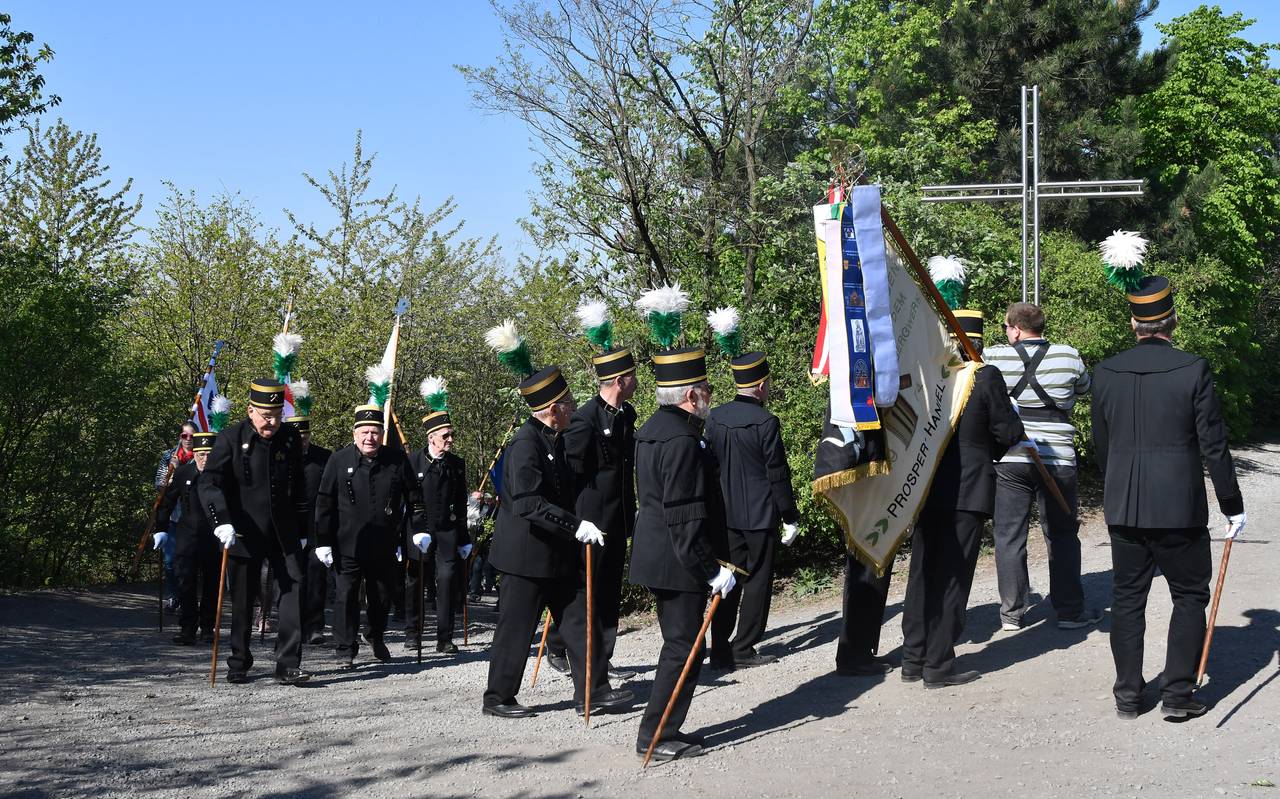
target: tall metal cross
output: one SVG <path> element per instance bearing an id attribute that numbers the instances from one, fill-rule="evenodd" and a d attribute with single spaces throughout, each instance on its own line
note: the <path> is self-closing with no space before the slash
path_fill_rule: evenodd
<path id="1" fill-rule="evenodd" d="M 1021 183 L 946 185 L 924 186 L 922 190 L 924 202 L 997 202 L 1022 200 L 1022 301 L 1028 301 L 1028 250 L 1032 250 L 1030 270 L 1033 275 L 1033 303 L 1040 304 L 1040 200 L 1085 198 L 1096 199 L 1142 195 L 1144 191 L 1142 179 L 1075 181 L 1040 181 L 1040 131 L 1038 86 L 1022 85 L 1021 90 Z M 1031 119 L 1028 126 L 1028 103 L 1030 99 Z M 1028 154 L 1029 126 L 1032 149 Z"/>

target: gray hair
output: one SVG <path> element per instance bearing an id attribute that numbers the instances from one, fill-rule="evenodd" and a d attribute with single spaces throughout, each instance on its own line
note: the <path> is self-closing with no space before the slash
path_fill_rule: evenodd
<path id="1" fill-rule="evenodd" d="M 677 405 L 683 402 L 690 386 L 678 386 L 666 387 L 660 386 L 656 388 L 656 398 L 658 406 L 673 405 Z"/>
<path id="2" fill-rule="evenodd" d="M 1150 322 L 1134 321 L 1134 330 L 1137 338 L 1145 338 L 1160 335 L 1170 335 L 1177 326 L 1178 320 L 1176 312 L 1162 319 Z"/>

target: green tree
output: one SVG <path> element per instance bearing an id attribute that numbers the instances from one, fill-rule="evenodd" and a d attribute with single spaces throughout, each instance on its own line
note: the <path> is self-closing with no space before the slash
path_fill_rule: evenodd
<path id="1" fill-rule="evenodd" d="M 40 66 L 52 60 L 54 52 L 47 44 L 42 44 L 33 51 L 34 35 L 30 32 L 14 30 L 10 14 L 0 13 L 0 149 L 3 149 L 3 137 L 12 132 L 17 124 L 26 118 L 38 115 L 48 108 L 56 105 L 61 101 L 57 95 L 44 96 L 45 78 L 39 73 Z M 0 168 L 10 163 L 8 155 L 0 155 Z"/>

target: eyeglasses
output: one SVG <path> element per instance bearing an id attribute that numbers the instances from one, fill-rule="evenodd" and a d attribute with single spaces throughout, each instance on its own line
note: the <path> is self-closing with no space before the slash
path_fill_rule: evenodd
<path id="1" fill-rule="evenodd" d="M 183 440 L 188 440 L 194 436 L 190 433 L 182 432 L 179 437 Z"/>

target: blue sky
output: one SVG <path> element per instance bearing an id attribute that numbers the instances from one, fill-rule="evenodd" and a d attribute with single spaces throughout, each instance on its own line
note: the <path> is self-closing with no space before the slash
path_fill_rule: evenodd
<path id="1" fill-rule="evenodd" d="M 286 228 L 285 207 L 324 228 L 330 220 L 323 200 L 300 176 L 304 171 L 320 177 L 350 159 L 356 130 L 363 129 L 365 153 L 376 152 L 375 191 L 396 186 L 403 197 L 421 196 L 429 208 L 454 195 L 470 235 L 497 236 L 508 260 L 532 247 L 515 221 L 527 213 L 533 156 L 526 128 L 513 118 L 485 114 L 473 108 L 469 90 L 453 64 L 490 65 L 502 50 L 501 32 L 489 4 L 481 1 L 339 4 L 324 2 L 247 3 L 93 2 L 86 0 L 11 0 L 4 5 L 16 28 L 30 31 L 57 51 L 56 59 L 44 69 L 49 89 L 64 100 L 53 113 L 75 128 L 95 132 L 116 182 L 130 175 L 145 198 L 141 224 L 150 224 L 166 179 L 207 199 L 221 191 L 238 192 L 255 206 L 268 226 Z M 1222 6 L 1260 20 L 1245 35 L 1253 41 L 1280 41 L 1280 12 L 1276 0 L 1236 0 Z M 1163 0 L 1154 21 L 1167 21 L 1199 5 L 1189 0 Z M 1159 43 L 1159 35 L 1149 23 L 1144 29 L 1147 50 Z"/>

